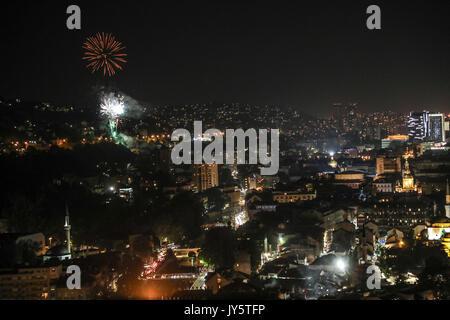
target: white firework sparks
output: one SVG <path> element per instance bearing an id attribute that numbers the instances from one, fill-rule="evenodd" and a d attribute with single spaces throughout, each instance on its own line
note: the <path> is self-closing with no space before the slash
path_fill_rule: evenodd
<path id="1" fill-rule="evenodd" d="M 104 95 L 102 96 L 100 106 L 100 113 L 110 119 L 113 119 L 117 118 L 122 115 L 125 111 L 125 105 L 123 96 L 115 96 L 114 94 L 110 94 L 108 95 Z"/>

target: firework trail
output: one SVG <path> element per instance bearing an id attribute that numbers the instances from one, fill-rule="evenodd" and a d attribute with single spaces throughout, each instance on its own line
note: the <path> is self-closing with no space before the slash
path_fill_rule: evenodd
<path id="1" fill-rule="evenodd" d="M 124 97 L 121 95 L 116 95 L 112 93 L 108 94 L 103 93 L 100 98 L 100 114 L 108 119 L 109 127 L 111 132 L 111 136 L 116 140 L 118 139 L 118 134 L 117 129 L 119 121 L 119 117 L 124 114 L 125 110 L 125 106 Z"/>
<path id="2" fill-rule="evenodd" d="M 97 33 L 94 37 L 89 37 L 83 45 L 83 49 L 86 50 L 82 59 L 87 61 L 87 67 L 93 73 L 103 69 L 103 76 L 109 75 L 110 77 L 116 74 L 117 70 L 123 70 L 120 64 L 128 62 L 124 58 L 127 54 L 121 52 L 126 48 L 110 34 L 106 33 Z"/>

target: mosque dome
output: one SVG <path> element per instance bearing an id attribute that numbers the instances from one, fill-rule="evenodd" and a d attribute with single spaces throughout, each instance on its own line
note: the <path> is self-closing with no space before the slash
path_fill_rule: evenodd
<path id="1" fill-rule="evenodd" d="M 65 245 L 58 245 L 48 250 L 46 254 L 47 257 L 60 257 L 68 255 L 70 255 L 70 253 Z"/>

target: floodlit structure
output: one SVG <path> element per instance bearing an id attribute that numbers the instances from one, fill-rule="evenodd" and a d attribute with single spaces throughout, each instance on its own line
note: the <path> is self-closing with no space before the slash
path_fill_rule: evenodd
<path id="1" fill-rule="evenodd" d="M 424 111 L 422 112 L 411 112 L 409 116 L 408 123 L 408 129 L 409 133 L 408 134 L 411 140 L 416 141 L 424 141 L 427 136 L 428 136 L 429 132 L 429 111 Z"/>
<path id="2" fill-rule="evenodd" d="M 429 117 L 429 121 L 430 123 L 429 128 L 429 132 L 430 140 L 434 142 L 444 142 L 446 137 L 445 136 L 444 118 L 443 114 L 439 113 L 435 113 L 437 114 L 430 114 Z"/>

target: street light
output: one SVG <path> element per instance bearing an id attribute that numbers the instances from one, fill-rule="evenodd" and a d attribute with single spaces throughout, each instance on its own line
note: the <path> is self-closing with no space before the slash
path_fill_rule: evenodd
<path id="1" fill-rule="evenodd" d="M 342 258 L 338 258 L 340 259 L 337 259 L 336 263 L 336 267 L 339 271 L 344 272 L 345 272 L 346 268 L 347 268 L 347 264 L 346 263 Z"/>

